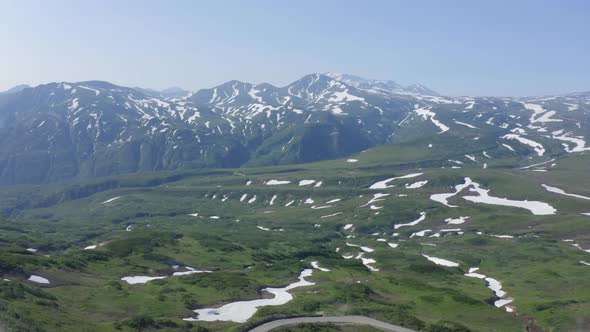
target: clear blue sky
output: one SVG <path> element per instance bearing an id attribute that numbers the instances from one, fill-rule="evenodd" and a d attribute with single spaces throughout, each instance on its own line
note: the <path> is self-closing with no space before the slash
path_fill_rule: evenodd
<path id="1" fill-rule="evenodd" d="M 332 71 L 355 74 L 369 78 L 392 79 L 404 84 L 422 83 L 449 95 L 535 95 L 590 90 L 590 1 L 500 0 L 415 1 L 251 0 L 236 1 L 212 0 L 208 1 L 50 0 L 0 0 L 0 91 L 20 83 L 37 84 L 55 81 L 107 80 L 121 85 L 163 88 L 176 85 L 192 90 L 215 85 L 234 79 L 256 83 L 267 82 L 282 86 L 308 73 Z"/>

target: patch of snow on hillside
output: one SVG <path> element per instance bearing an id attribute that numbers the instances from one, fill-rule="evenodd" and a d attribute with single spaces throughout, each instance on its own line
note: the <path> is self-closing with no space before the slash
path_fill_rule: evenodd
<path id="1" fill-rule="evenodd" d="M 449 267 L 458 267 L 459 265 L 459 263 L 457 263 L 444 259 L 426 255 L 424 254 L 421 255 L 426 258 L 430 261 L 438 265 Z"/>
<path id="2" fill-rule="evenodd" d="M 530 201 L 526 200 L 522 201 L 496 197 L 488 195 L 490 190 L 481 189 L 478 183 L 474 182 L 468 177 L 465 178 L 465 183 L 455 186 L 455 193 L 434 194 L 430 196 L 430 199 L 441 203 L 450 207 L 457 207 L 452 205 L 448 204 L 448 199 L 456 195 L 464 189 L 468 187 L 473 187 L 469 190 L 479 194 L 479 196 L 463 196 L 463 199 L 476 203 L 480 203 L 515 207 L 527 209 L 536 215 L 546 215 L 555 214 L 556 209 L 547 203 L 536 201 Z"/>
<path id="3" fill-rule="evenodd" d="M 423 180 L 425 181 L 420 181 L 405 185 L 405 188 L 410 189 L 415 189 L 420 188 L 427 184 L 428 182 L 428 180 Z"/>
<path id="4" fill-rule="evenodd" d="M 551 160 L 546 161 L 531 165 L 519 168 L 522 169 L 527 169 L 539 166 L 555 161 L 555 159 L 551 159 Z"/>
<path id="5" fill-rule="evenodd" d="M 43 277 L 35 275 L 31 275 L 28 279 L 29 281 L 42 284 L 50 284 L 50 281 L 47 279 Z"/>
<path id="6" fill-rule="evenodd" d="M 355 258 L 361 260 L 363 265 L 373 272 L 377 272 L 380 270 L 371 265 L 377 262 L 376 261 L 376 260 L 372 258 L 365 258 L 364 255 L 366 253 L 359 253 Z"/>
<path id="7" fill-rule="evenodd" d="M 365 100 L 364 98 L 356 96 L 351 94 L 346 90 L 345 91 L 339 92 L 335 92 L 328 98 L 328 102 L 340 103 L 343 102 L 359 101 L 364 102 Z"/>
<path id="8" fill-rule="evenodd" d="M 179 276 L 195 274 L 206 273 L 211 273 L 214 271 L 205 270 L 201 270 L 197 269 L 187 266 L 184 267 L 188 270 L 186 271 L 173 272 L 172 276 Z"/>
<path id="9" fill-rule="evenodd" d="M 414 112 L 421 116 L 423 120 L 428 120 L 429 118 L 431 122 L 440 129 L 440 130 L 439 134 L 443 133 L 449 130 L 450 128 L 442 123 L 436 119 L 435 120 L 436 113 L 432 112 L 430 108 L 418 108 L 414 110 Z"/>
<path id="10" fill-rule="evenodd" d="M 394 229 L 397 229 L 403 227 L 414 226 L 421 222 L 421 221 L 425 220 L 426 216 L 426 212 L 421 212 L 419 218 L 411 222 L 402 224 L 396 224 L 394 225 Z"/>
<path id="11" fill-rule="evenodd" d="M 465 182 L 464 184 L 460 184 L 455 186 L 455 192 L 453 193 L 448 193 L 434 194 L 430 196 L 430 199 L 437 202 L 441 203 L 449 207 L 456 207 L 458 206 L 450 205 L 447 200 L 456 195 L 464 189 L 468 187 L 473 183 L 471 179 L 468 177 L 465 178 Z"/>
<path id="12" fill-rule="evenodd" d="M 330 270 L 329 269 L 320 267 L 318 262 L 317 261 L 313 261 L 312 260 L 311 265 L 314 269 L 317 269 L 323 272 L 330 272 Z"/>
<path id="13" fill-rule="evenodd" d="M 447 222 L 447 224 L 462 224 L 469 218 L 471 218 L 468 216 L 461 216 L 457 218 L 449 218 L 445 219 L 445 222 Z"/>
<path id="14" fill-rule="evenodd" d="M 292 181 L 284 180 L 268 180 L 270 181 L 266 182 L 266 185 L 272 186 L 273 185 L 281 185 L 288 184 Z"/>
<path id="15" fill-rule="evenodd" d="M 383 197 L 386 197 L 390 195 L 390 194 L 381 193 L 378 193 L 374 194 L 372 199 L 371 199 L 365 204 L 358 207 L 364 207 L 372 204 L 373 203 L 384 200 Z"/>
<path id="16" fill-rule="evenodd" d="M 569 133 L 561 134 L 557 134 L 554 132 L 551 138 L 575 144 L 573 148 L 566 144 L 562 144 L 566 152 L 571 153 L 579 152 L 590 151 L 590 147 L 586 147 L 586 142 L 582 136 L 570 136 L 573 134 Z"/>
<path id="17" fill-rule="evenodd" d="M 583 249 L 580 244 L 574 243 L 575 244 L 570 244 L 573 246 L 585 252 L 590 253 L 590 249 Z"/>
<path id="18" fill-rule="evenodd" d="M 490 235 L 490 236 L 503 239 L 512 239 L 515 237 L 511 235 Z"/>
<path id="19" fill-rule="evenodd" d="M 148 276 L 128 276 L 130 277 L 125 277 L 121 278 L 121 280 L 126 282 L 129 284 L 141 284 L 146 283 L 152 280 L 163 279 L 167 278 L 164 276 L 152 277 Z"/>
<path id="20" fill-rule="evenodd" d="M 350 247 L 357 247 L 361 249 L 363 251 L 369 253 L 374 252 L 374 249 L 370 248 L 371 247 L 362 246 L 354 244 L 348 243 L 347 241 L 346 245 Z"/>
<path id="21" fill-rule="evenodd" d="M 331 205 L 324 205 L 322 206 L 311 206 L 312 209 L 318 210 L 328 208 L 334 207 Z"/>
<path id="22" fill-rule="evenodd" d="M 96 89 L 91 88 L 86 86 L 79 85 L 78 87 L 84 89 L 92 91 L 96 94 L 94 95 L 97 96 L 100 94 L 100 91 Z"/>
<path id="23" fill-rule="evenodd" d="M 503 146 L 513 152 L 515 152 L 515 151 L 510 145 L 502 143 L 502 147 Z"/>
<path id="24" fill-rule="evenodd" d="M 106 204 L 114 201 L 122 197 L 118 196 L 116 197 L 114 197 L 107 200 L 101 203 L 102 204 Z"/>
<path id="25" fill-rule="evenodd" d="M 545 150 L 542 144 L 523 137 L 517 134 L 507 134 L 503 136 L 502 137 L 502 138 L 512 140 L 516 140 L 523 144 L 527 145 L 533 148 L 538 155 L 542 157 L 545 152 Z"/>
<path id="26" fill-rule="evenodd" d="M 313 273 L 313 269 L 304 269 L 301 273 L 297 282 L 292 283 L 285 287 L 281 288 L 274 288 L 268 287 L 261 290 L 274 295 L 273 297 L 246 301 L 240 301 L 228 303 L 218 308 L 205 308 L 194 310 L 197 316 L 196 318 L 182 318 L 186 321 L 231 321 L 239 323 L 244 323 L 254 315 L 260 307 L 269 306 L 277 306 L 286 304 L 293 299 L 293 295 L 289 291 L 295 288 L 314 285 L 315 283 L 305 280 L 306 277 L 310 277 Z"/>
<path id="27" fill-rule="evenodd" d="M 321 219 L 326 218 L 327 218 L 339 215 L 343 213 L 344 212 L 338 212 L 331 214 L 322 216 L 320 217 Z"/>
<path id="28" fill-rule="evenodd" d="M 541 105 L 529 103 L 524 103 L 524 107 L 529 110 L 534 112 L 533 113 L 530 118 L 530 123 L 533 124 L 539 122 L 543 123 L 548 122 L 561 122 L 564 120 L 558 119 L 554 119 L 550 118 L 555 114 L 555 111 L 548 111 L 541 106 Z"/>
<path id="29" fill-rule="evenodd" d="M 463 196 L 464 199 L 475 203 L 480 203 L 513 207 L 527 209 L 535 215 L 551 215 L 556 213 L 556 209 L 547 203 L 536 201 L 530 201 L 526 200 L 522 201 L 496 197 L 488 195 L 490 190 L 482 189 L 478 183 L 472 182 L 473 187 L 469 190 L 479 194 L 479 196 Z"/>
<path id="30" fill-rule="evenodd" d="M 369 189 L 385 189 L 395 187 L 393 186 L 388 186 L 388 183 L 395 180 L 400 179 L 405 179 L 417 177 L 423 175 L 423 173 L 413 173 L 405 175 L 391 178 L 376 182 L 369 187 Z"/>
<path id="31" fill-rule="evenodd" d="M 464 274 L 465 276 L 474 278 L 483 279 L 487 282 L 487 287 L 492 290 L 497 298 L 494 302 L 494 305 L 499 308 L 505 306 L 505 310 L 508 312 L 513 312 L 514 308 L 506 306 L 514 300 L 512 298 L 506 297 L 507 293 L 502 289 L 502 284 L 497 280 L 493 278 L 487 277 L 486 275 L 476 272 L 480 269 L 476 267 L 473 267 L 469 269 L 468 273 Z"/>
<path id="32" fill-rule="evenodd" d="M 549 192 L 557 193 L 558 194 L 573 197 L 588 200 L 590 200 L 590 197 L 581 195 L 568 193 L 561 189 L 543 184 L 541 185 Z"/>
<path id="33" fill-rule="evenodd" d="M 465 126 L 472 129 L 478 129 L 478 128 L 474 126 L 467 123 L 462 122 L 454 120 L 455 123 L 460 125 Z"/>
<path id="34" fill-rule="evenodd" d="M 433 231 L 430 229 L 426 229 L 418 232 L 415 232 L 410 235 L 410 238 L 417 237 L 424 237 L 426 233 L 431 232 Z"/>
<path id="35" fill-rule="evenodd" d="M 305 186 L 310 185 L 316 182 L 315 180 L 302 180 L 300 181 L 299 182 L 299 186 Z"/>
<path id="36" fill-rule="evenodd" d="M 257 93 L 259 92 L 261 92 L 253 87 L 248 91 L 248 94 L 251 98 L 255 100 L 259 103 L 263 103 L 263 101 L 262 97 L 258 96 Z"/>

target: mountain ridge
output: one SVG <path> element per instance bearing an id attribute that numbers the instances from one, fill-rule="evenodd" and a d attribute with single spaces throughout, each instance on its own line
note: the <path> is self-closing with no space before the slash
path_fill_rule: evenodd
<path id="1" fill-rule="evenodd" d="M 231 167 L 273 165 L 309 162 L 342 157 L 376 146 L 452 134 L 458 138 L 496 139 L 498 147 L 508 150 L 507 145 L 522 158 L 534 158 L 553 153 L 583 152 L 587 150 L 585 138 L 590 136 L 587 129 L 590 94 L 576 93 L 560 96 L 525 98 L 478 97 L 446 97 L 430 92 L 424 94 L 401 91 L 398 84 L 392 81 L 365 80 L 352 75 L 322 74 L 307 75 L 281 88 L 267 83 L 255 84 L 233 80 L 209 89 L 202 89 L 179 98 L 157 97 L 151 92 L 100 81 L 48 83 L 9 94 L 0 95 L 0 172 L 2 184 L 42 183 L 74 178 L 86 178 L 149 171 L 214 167 Z M 429 89 L 417 85 L 416 89 Z"/>

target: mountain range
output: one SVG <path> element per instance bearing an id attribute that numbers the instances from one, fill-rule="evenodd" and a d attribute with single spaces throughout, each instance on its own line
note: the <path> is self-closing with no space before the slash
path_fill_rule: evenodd
<path id="1" fill-rule="evenodd" d="M 0 184 L 32 184 L 149 171 L 213 167 L 238 167 L 302 163 L 342 157 L 384 144 L 420 140 L 431 140 L 434 145 L 441 138 L 467 142 L 497 156 L 514 156 L 527 161 L 589 150 L 585 138 L 589 136 L 590 92 L 564 95 L 520 98 L 504 97 L 445 97 L 422 85 L 403 86 L 393 81 L 370 80 L 347 74 L 326 73 L 307 75 L 284 87 L 233 81 L 192 93 L 180 88 L 172 88 L 161 91 L 120 86 L 100 81 L 48 83 L 34 87 L 20 86 L 0 94 Z M 441 167 L 452 167 L 469 160 L 446 161 Z"/>

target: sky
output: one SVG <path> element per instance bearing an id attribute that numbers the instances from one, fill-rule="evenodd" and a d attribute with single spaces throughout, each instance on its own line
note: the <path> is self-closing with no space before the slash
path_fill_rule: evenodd
<path id="1" fill-rule="evenodd" d="M 590 91 L 590 1 L 584 0 L 484 0 L 415 1 L 377 0 L 299 0 L 295 1 L 265 0 L 156 1 L 140 0 L 0 0 L 0 92 L 20 83 L 33 85 L 64 81 L 105 80 L 116 84 L 161 89 L 176 85 L 189 90 L 211 87 L 233 79 L 255 83 L 267 82 L 281 87 L 309 73 L 336 72 L 353 74 L 368 78 L 394 80 L 402 84 L 422 83 L 446 95 L 478 95 L 523 96 Z"/>

